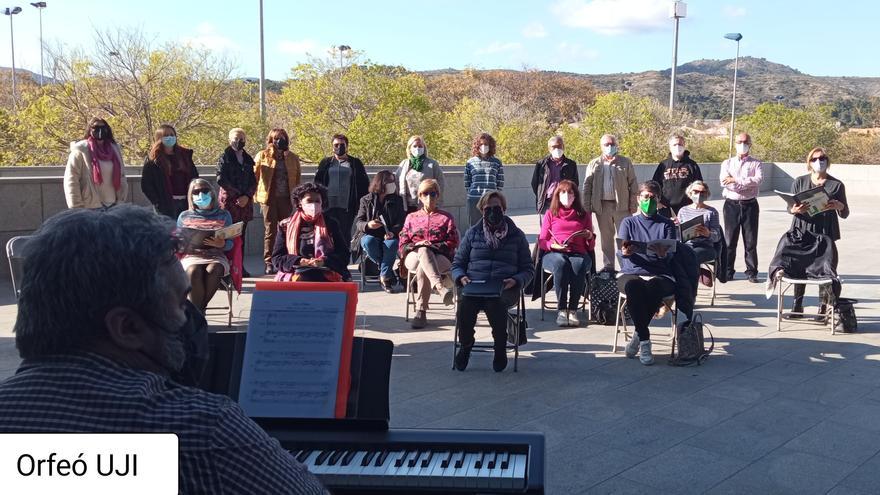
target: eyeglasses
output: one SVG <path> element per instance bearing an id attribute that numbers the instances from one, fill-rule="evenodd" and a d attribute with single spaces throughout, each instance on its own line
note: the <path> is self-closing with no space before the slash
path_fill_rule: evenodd
<path id="1" fill-rule="evenodd" d="M 811 160 L 812 161 L 825 160 L 827 160 L 827 156 L 822 155 L 822 156 L 813 157 Z"/>
<path id="2" fill-rule="evenodd" d="M 435 191 L 429 191 L 427 192 L 422 192 L 420 195 L 423 197 L 427 197 L 436 198 L 438 195 L 439 194 Z"/>
<path id="3" fill-rule="evenodd" d="M 641 194 L 640 193 L 639 198 L 644 199 L 652 199 L 655 197 L 654 194 L 648 193 L 646 194 Z"/>
<path id="4" fill-rule="evenodd" d="M 192 194 L 194 195 L 203 194 L 201 193 L 209 194 L 212 192 L 211 189 L 205 188 L 201 188 L 197 189 L 193 189 Z"/>
<path id="5" fill-rule="evenodd" d="M 692 190 L 692 193 L 698 194 L 702 194 L 706 191 L 702 190 Z"/>

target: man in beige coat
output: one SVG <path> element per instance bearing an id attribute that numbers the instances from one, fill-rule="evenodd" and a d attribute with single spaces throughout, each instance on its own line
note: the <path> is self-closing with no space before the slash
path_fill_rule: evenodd
<path id="1" fill-rule="evenodd" d="M 615 269 L 615 239 L 617 230 L 624 218 L 636 212 L 636 198 L 638 187 L 636 176 L 631 160 L 618 154 L 617 137 L 606 133 L 600 140 L 602 154 L 588 163 L 583 187 L 584 195 L 583 205 L 587 211 L 595 213 L 600 235 L 605 269 Z"/>

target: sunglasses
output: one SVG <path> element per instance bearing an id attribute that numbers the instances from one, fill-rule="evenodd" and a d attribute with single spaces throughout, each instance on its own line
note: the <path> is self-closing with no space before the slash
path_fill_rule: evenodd
<path id="1" fill-rule="evenodd" d="M 822 156 L 813 157 L 811 160 L 812 161 L 825 160 L 827 160 L 827 156 L 822 155 Z"/>
<path id="2" fill-rule="evenodd" d="M 423 197 L 429 197 L 436 198 L 438 195 L 439 194 L 435 191 L 431 191 L 429 192 L 424 192 L 420 194 Z"/>
<path id="3" fill-rule="evenodd" d="M 209 194 L 212 192 L 211 189 L 205 188 L 202 188 L 198 189 L 193 189 L 192 194 L 194 195 L 203 194 L 201 193 Z"/>

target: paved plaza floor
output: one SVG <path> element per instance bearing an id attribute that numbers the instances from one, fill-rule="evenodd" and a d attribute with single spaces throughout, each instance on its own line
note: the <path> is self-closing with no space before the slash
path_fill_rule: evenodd
<path id="1" fill-rule="evenodd" d="M 764 284 L 750 284 L 743 277 L 740 251 L 737 280 L 719 286 L 715 306 L 710 308 L 703 289 L 697 305 L 715 337 L 715 351 L 704 367 L 676 368 L 665 365 L 667 348 L 655 345 L 657 364 L 648 368 L 610 351 L 614 327 L 557 328 L 553 311 L 541 322 L 538 302 L 528 302 L 529 343 L 521 349 L 519 372 L 493 373 L 490 354 L 474 354 L 465 373 L 451 370 L 454 314 L 442 308 L 429 312 L 429 328 L 413 331 L 404 320 L 405 294 L 386 294 L 373 285 L 360 295 L 356 334 L 391 339 L 395 344 L 391 381 L 391 425 L 397 427 L 518 430 L 539 431 L 546 435 L 546 493 L 795 493 L 872 494 L 880 492 L 880 263 L 878 223 L 872 211 L 873 197 L 852 197 L 850 218 L 841 222 L 842 239 L 838 244 L 844 297 L 858 298 L 859 333 L 831 336 L 829 329 L 806 323 L 784 322 L 781 333 L 775 330 L 776 300 L 764 297 Z M 761 203 L 759 259 L 764 270 L 790 219 L 777 196 L 763 196 Z M 8 282 L 0 288 L 0 379 L 13 373 L 19 362 L 12 336 L 15 307 Z M 246 325 L 253 279 L 235 302 L 237 327 Z M 537 215 L 512 211 L 515 220 L 534 242 L 537 232 Z M 215 326 L 226 325 L 223 316 L 214 312 L 208 317 Z M 816 308 L 816 289 L 808 290 L 807 305 Z M 483 318 L 477 338 L 491 339 Z M 248 259 L 248 265 L 255 273 L 261 260 Z M 656 322 L 656 329 L 668 325 L 668 319 Z"/>

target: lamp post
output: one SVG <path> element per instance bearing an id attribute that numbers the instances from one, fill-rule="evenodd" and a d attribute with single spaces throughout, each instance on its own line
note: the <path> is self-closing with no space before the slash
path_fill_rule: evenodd
<path id="1" fill-rule="evenodd" d="M 13 23 L 13 16 L 20 13 L 22 11 L 21 7 L 4 8 L 4 14 L 10 17 L 10 34 L 11 44 L 12 66 L 12 92 L 13 106 L 17 106 L 16 93 L 16 78 L 15 69 L 14 46 Z"/>
<path id="2" fill-rule="evenodd" d="M 39 83 L 42 88 L 44 81 L 44 65 L 43 42 L 42 19 L 42 10 L 47 7 L 47 3 L 44 1 L 40 2 L 34 2 L 29 4 L 36 8 L 37 8 L 39 12 L 39 33 L 40 45 L 41 59 L 40 76 Z"/>
<path id="3" fill-rule="evenodd" d="M 263 8 L 263 0 L 259 0 L 259 28 L 260 50 L 260 67 L 259 90 L 259 97 L 260 115 L 261 121 L 265 123 L 266 116 L 265 73 L 264 44 Z"/>
<path id="4" fill-rule="evenodd" d="M 737 45 L 735 63 L 733 90 L 731 113 L 730 135 L 729 150 L 729 158 L 733 153 L 733 149 L 735 122 L 735 112 L 736 90 L 738 66 L 738 60 L 740 44 L 740 40 L 744 37 L 739 33 L 726 33 L 724 38 L 735 41 Z"/>
<path id="5" fill-rule="evenodd" d="M 671 121 L 673 116 L 675 96 L 676 82 L 677 53 L 678 47 L 679 19 L 686 17 L 687 7 L 686 3 L 682 1 L 674 1 L 670 6 L 670 18 L 674 18 L 674 38 L 671 71 L 671 83 L 669 105 L 669 116 Z"/>
<path id="6" fill-rule="evenodd" d="M 351 47 L 347 45 L 338 45 L 337 48 L 339 55 L 340 71 L 343 67 L 343 52 L 346 51 L 350 51 Z"/>

